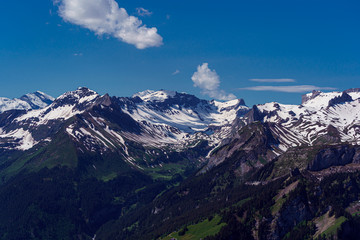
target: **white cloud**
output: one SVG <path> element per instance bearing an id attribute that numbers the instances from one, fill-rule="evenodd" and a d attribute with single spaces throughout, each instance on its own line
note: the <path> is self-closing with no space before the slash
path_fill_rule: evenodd
<path id="1" fill-rule="evenodd" d="M 240 90 L 244 90 L 261 91 L 270 91 L 281 92 L 296 93 L 309 92 L 313 90 L 336 90 L 336 88 L 328 87 L 321 87 L 310 85 L 296 85 L 294 86 L 256 86 L 252 87 L 240 88 Z"/>
<path id="2" fill-rule="evenodd" d="M 213 70 L 209 69 L 208 64 L 209 63 L 202 63 L 204 64 L 198 66 L 197 68 L 197 72 L 194 73 L 191 79 L 194 83 L 194 86 L 209 91 L 213 91 L 219 88 L 220 84 L 220 80 L 218 75 L 215 70 Z"/>
<path id="3" fill-rule="evenodd" d="M 283 83 L 292 82 L 296 82 L 296 80 L 294 79 L 280 78 L 282 79 L 249 79 L 249 81 L 257 82 L 270 83 Z"/>
<path id="4" fill-rule="evenodd" d="M 220 89 L 215 91 L 209 91 L 205 90 L 202 92 L 208 95 L 212 98 L 220 100 L 225 100 L 225 101 L 237 99 L 237 98 L 234 94 L 230 93 L 227 93 L 223 90 Z"/>
<path id="5" fill-rule="evenodd" d="M 213 70 L 209 69 L 208 64 L 209 63 L 202 63 L 204 64 L 198 66 L 196 71 L 191 78 L 194 83 L 194 86 L 202 89 L 203 94 L 206 94 L 213 98 L 223 100 L 229 100 L 236 99 L 236 96 L 233 94 L 228 94 L 223 90 L 219 89 L 220 85 L 220 79 L 218 75 L 215 70 Z"/>
<path id="6" fill-rule="evenodd" d="M 86 28 L 94 32 L 98 35 L 108 34 L 126 43 L 134 45 L 139 49 L 144 49 L 150 47 L 154 47 L 162 45 L 162 37 L 157 32 L 157 28 L 153 27 L 149 28 L 145 25 L 137 17 L 129 16 L 127 12 L 124 8 L 120 8 L 118 4 L 115 0 L 54 0 L 59 6 L 59 15 L 66 21 Z"/>
<path id="7" fill-rule="evenodd" d="M 140 16 L 151 16 L 152 14 L 152 12 L 148 10 L 141 7 L 137 8 L 136 7 L 137 14 Z"/>
<path id="8" fill-rule="evenodd" d="M 172 75 L 176 75 L 180 73 L 180 70 L 176 69 L 178 70 L 174 70 L 176 71 L 172 73 Z"/>

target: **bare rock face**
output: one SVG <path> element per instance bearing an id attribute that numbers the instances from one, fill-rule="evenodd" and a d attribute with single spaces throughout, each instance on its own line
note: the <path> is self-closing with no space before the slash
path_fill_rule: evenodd
<path id="1" fill-rule="evenodd" d="M 338 145 L 321 150 L 317 153 L 315 157 L 308 165 L 308 170 L 315 171 L 319 171 L 327 168 L 333 166 L 342 166 L 351 163 L 356 163 L 360 162 L 360 149 L 357 145 L 356 147 L 348 145 Z"/>
<path id="2" fill-rule="evenodd" d="M 269 124 L 263 124 L 259 122 L 255 122 L 242 128 L 233 139 L 214 152 L 205 168 L 209 169 L 227 160 L 234 161 L 239 175 L 242 175 L 255 168 L 259 168 L 276 157 L 272 150 L 278 143 L 277 139 L 271 133 Z"/>
<path id="3" fill-rule="evenodd" d="M 341 96 L 337 97 L 334 98 L 329 101 L 328 107 L 334 106 L 335 105 L 353 101 L 352 97 L 347 93 L 345 92 L 343 92 Z"/>
<path id="4" fill-rule="evenodd" d="M 289 202 L 286 206 L 284 206 L 271 223 L 274 227 L 274 228 L 268 239 L 282 239 L 285 235 L 288 232 L 294 227 L 301 222 L 312 218 L 312 213 L 306 199 L 302 196 L 298 196 L 298 197 Z"/>

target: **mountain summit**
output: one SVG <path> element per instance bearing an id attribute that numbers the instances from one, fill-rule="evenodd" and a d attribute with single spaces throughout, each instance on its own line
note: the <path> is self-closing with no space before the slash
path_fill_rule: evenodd
<path id="1" fill-rule="evenodd" d="M 18 98 L 11 99 L 2 97 L 0 97 L 0 113 L 10 110 L 23 110 L 38 109 L 46 107 L 54 101 L 54 98 L 42 92 L 38 91 L 24 95 L 18 99 Z"/>

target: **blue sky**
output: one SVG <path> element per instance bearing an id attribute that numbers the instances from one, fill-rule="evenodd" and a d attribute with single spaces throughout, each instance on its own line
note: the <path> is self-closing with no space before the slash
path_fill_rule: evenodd
<path id="1" fill-rule="evenodd" d="M 30 1 L 0 1 L 0 79 L 1 83 L 0 96 L 13 98 L 29 92 L 40 90 L 56 97 L 66 91 L 73 90 L 80 86 L 86 86 L 102 94 L 107 93 L 118 96 L 130 96 L 137 91 L 166 89 L 190 93 L 205 99 L 217 98 L 221 99 L 244 98 L 248 105 L 273 101 L 284 103 L 300 103 L 302 94 L 313 87 L 327 91 L 332 89 L 343 90 L 354 87 L 360 87 L 360 1 L 305 0 L 253 1 L 158 0 L 152 1 L 124 0 L 56 0 L 42 0 Z M 111 23 L 101 23 L 101 17 L 110 5 L 115 3 L 112 9 L 119 10 Z M 124 28 L 125 20 L 143 21 Z M 89 1 L 99 7 L 88 7 Z M 78 9 L 88 9 L 81 14 Z M 98 22 L 91 21 L 95 16 Z"/>

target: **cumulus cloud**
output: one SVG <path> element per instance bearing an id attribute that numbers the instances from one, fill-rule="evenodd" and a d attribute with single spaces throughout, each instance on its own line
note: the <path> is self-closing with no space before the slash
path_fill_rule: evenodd
<path id="1" fill-rule="evenodd" d="M 123 8 L 120 8 L 118 4 L 115 0 L 54 0 L 55 3 L 59 5 L 59 15 L 66 21 L 70 23 L 75 24 L 88 29 L 94 32 L 98 35 L 108 34 L 126 43 L 134 45 L 139 49 L 144 49 L 150 47 L 154 47 L 162 45 L 162 37 L 157 32 L 157 28 L 153 27 L 150 28 L 143 24 L 141 20 L 136 17 L 128 15 L 127 11 Z"/>
<path id="2" fill-rule="evenodd" d="M 137 8 L 136 7 L 137 14 L 140 16 L 151 16 L 152 14 L 152 12 L 148 10 L 141 7 Z"/>
<path id="3" fill-rule="evenodd" d="M 220 79 L 218 75 L 215 70 L 213 70 L 209 69 L 208 64 L 209 63 L 202 63 L 204 64 L 198 66 L 196 71 L 191 78 L 194 83 L 194 86 L 199 88 L 202 89 L 203 94 L 209 95 L 210 97 L 221 100 L 232 100 L 237 98 L 234 94 L 229 94 L 219 88 L 220 86 Z"/>
<path id="4" fill-rule="evenodd" d="M 321 87 L 310 85 L 296 85 L 294 86 L 256 86 L 252 87 L 240 88 L 240 90 L 262 91 L 270 91 L 281 92 L 294 93 L 298 93 L 309 92 L 313 90 L 336 90 L 336 88 L 328 87 Z"/>
<path id="5" fill-rule="evenodd" d="M 257 82 L 268 83 L 281 83 L 296 82 L 296 80 L 294 79 L 282 78 L 280 79 L 249 79 L 249 81 Z"/>

